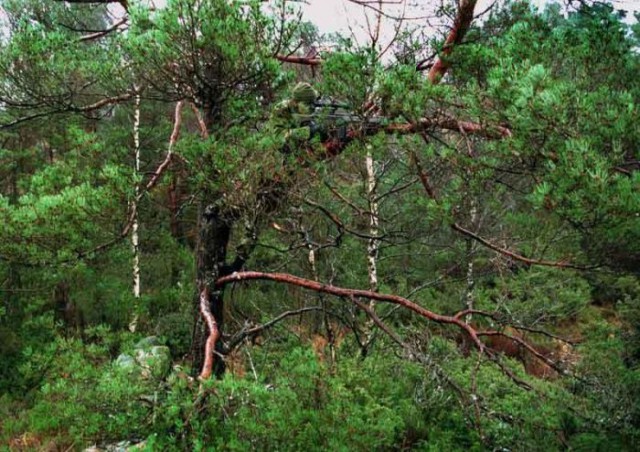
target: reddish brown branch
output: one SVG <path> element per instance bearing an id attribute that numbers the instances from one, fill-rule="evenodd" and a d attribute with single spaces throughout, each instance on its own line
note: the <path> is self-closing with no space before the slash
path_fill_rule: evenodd
<path id="1" fill-rule="evenodd" d="M 198 124 L 200 130 L 201 136 L 205 140 L 209 138 L 209 132 L 206 126 L 204 119 L 201 114 L 200 110 L 198 109 L 194 103 L 190 103 L 190 106 L 196 117 Z"/>
<path id="2" fill-rule="evenodd" d="M 205 344 L 204 361 L 202 370 L 199 376 L 200 380 L 205 380 L 211 377 L 215 356 L 215 346 L 220 334 L 217 323 L 209 307 L 209 290 L 206 283 L 201 290 L 199 298 L 200 304 L 199 306 L 201 314 L 207 326 L 209 333 Z"/>
<path id="3" fill-rule="evenodd" d="M 476 331 L 473 327 L 454 317 L 437 314 L 405 298 L 395 295 L 386 294 L 364 290 L 352 289 L 323 284 L 319 282 L 294 276 L 289 274 L 281 273 L 246 272 L 239 272 L 220 278 L 216 282 L 216 286 L 221 287 L 228 283 L 233 282 L 247 280 L 269 280 L 301 287 L 318 292 L 325 293 L 348 299 L 350 300 L 357 297 L 395 304 L 406 308 L 431 321 L 442 324 L 448 324 L 455 325 L 466 333 L 474 344 L 480 351 L 484 351 L 484 346 L 478 337 Z"/>
<path id="4" fill-rule="evenodd" d="M 442 118 L 423 118 L 415 123 L 391 124 L 385 128 L 386 131 L 404 134 L 418 133 L 430 129 L 437 128 L 481 136 L 494 139 L 512 137 L 511 130 L 503 126 L 489 126 L 469 121 L 459 121 L 454 118 L 446 117 Z"/>
<path id="5" fill-rule="evenodd" d="M 431 199 L 438 202 L 438 198 L 432 186 L 431 185 L 427 174 L 422 167 L 422 165 L 417 155 L 414 151 L 410 151 L 410 157 L 412 161 L 418 172 L 419 178 L 424 189 Z"/>
<path id="6" fill-rule="evenodd" d="M 167 154 L 164 160 L 154 172 L 151 178 L 144 188 L 148 191 L 154 187 L 170 164 L 173 157 L 173 149 L 179 137 L 182 118 L 183 101 L 179 101 L 176 105 L 174 113 L 174 126 L 170 137 Z"/>
<path id="7" fill-rule="evenodd" d="M 90 250 L 78 253 L 78 258 L 81 259 L 87 256 L 107 249 L 126 238 L 131 229 L 136 216 L 138 203 L 144 194 L 154 188 L 157 183 L 171 162 L 173 155 L 173 148 L 178 139 L 181 122 L 181 114 L 183 103 L 182 101 L 176 104 L 174 116 L 174 125 L 172 133 L 170 137 L 167 155 L 162 163 L 157 167 L 148 183 L 145 186 L 145 190 L 137 195 L 136 200 L 133 204 L 126 223 L 120 233 L 117 237 Z"/>
<path id="8" fill-rule="evenodd" d="M 428 73 L 428 80 L 432 83 L 438 83 L 446 73 L 451 64 L 446 60 L 455 46 L 461 43 L 469 28 L 474 18 L 474 11 L 477 0 L 461 0 L 458 9 L 456 17 L 454 21 L 453 27 L 446 39 L 441 53 L 439 57 Z"/>
<path id="9" fill-rule="evenodd" d="M 298 56 L 288 55 L 276 55 L 276 59 L 282 62 L 312 66 L 318 66 L 322 64 L 322 59 L 315 57 L 311 58 Z"/>
<path id="10" fill-rule="evenodd" d="M 76 112 L 90 112 L 101 108 L 107 106 L 117 104 L 130 99 L 134 97 L 137 93 L 132 91 L 133 92 L 128 92 L 121 95 L 103 99 L 92 104 L 80 107 L 72 107 L 69 111 Z"/>

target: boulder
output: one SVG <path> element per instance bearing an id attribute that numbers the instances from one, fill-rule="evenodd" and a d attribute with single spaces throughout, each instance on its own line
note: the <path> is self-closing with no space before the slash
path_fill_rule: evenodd
<path id="1" fill-rule="evenodd" d="M 159 339 L 155 336 L 149 336 L 140 340 L 134 347 L 136 349 L 146 350 L 152 348 L 150 347 L 158 346 L 162 345 Z"/>
<path id="2" fill-rule="evenodd" d="M 168 347 L 164 346 L 152 346 L 147 349 L 140 349 L 136 350 L 135 360 L 142 370 L 142 374 L 143 378 L 163 379 L 169 372 L 172 364 L 170 351 Z"/>
<path id="3" fill-rule="evenodd" d="M 131 356 L 127 354 L 120 354 L 116 360 L 115 365 L 119 368 L 124 370 L 128 372 L 135 372 L 140 370 L 139 366 L 135 359 Z"/>
<path id="4" fill-rule="evenodd" d="M 131 441 L 122 441 L 117 443 L 104 445 L 98 448 L 97 444 L 83 450 L 83 452 L 119 452 L 140 451 L 145 449 L 146 445 L 146 441 L 135 443 Z"/>

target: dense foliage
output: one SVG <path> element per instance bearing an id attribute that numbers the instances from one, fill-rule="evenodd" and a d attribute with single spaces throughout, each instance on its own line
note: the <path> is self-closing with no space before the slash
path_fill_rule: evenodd
<path id="1" fill-rule="evenodd" d="M 600 2 L 537 10 L 524 1 L 500 4 L 460 32 L 461 41 L 427 37 L 422 23 L 400 21 L 393 43 L 383 43 L 372 27 L 368 42 L 323 35 L 300 17 L 295 1 L 170 0 L 159 9 L 142 2 L 3 0 L 0 82 L 0 447 L 12 450 L 69 450 L 128 441 L 150 450 L 632 450 L 640 439 L 640 131 L 637 125 L 640 101 L 640 29 L 622 12 Z M 297 137 L 275 116 L 299 82 L 310 82 L 325 102 L 314 120 L 291 126 L 309 130 Z M 214 376 L 206 374 L 210 309 L 221 334 L 211 351 Z M 439 18 L 462 17 L 467 0 L 438 9 Z M 139 265 L 141 294 L 131 290 L 136 261 Z M 372 23 L 385 17 L 365 5 Z M 162 365 L 163 350 L 170 354 L 171 369 Z M 349 295 L 334 288 L 362 289 Z M 320 44 L 332 50 L 313 53 Z"/>

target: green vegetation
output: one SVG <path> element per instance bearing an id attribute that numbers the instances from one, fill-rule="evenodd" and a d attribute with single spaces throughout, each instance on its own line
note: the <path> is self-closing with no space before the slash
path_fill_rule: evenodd
<path id="1" fill-rule="evenodd" d="M 526 2 L 505 2 L 474 20 L 475 1 L 447 2 L 433 13 L 452 28 L 428 30 L 426 23 L 380 14 L 394 5 L 368 3 L 369 37 L 326 36 L 300 17 L 298 1 L 170 0 L 157 10 L 140 1 L 80 1 L 0 0 L 3 35 L 0 48 L 0 450 L 83 450 L 94 445 L 103 450 L 223 450 L 634 450 L 640 442 L 640 87 L 640 26 L 612 5 L 589 1 L 537 10 Z M 378 21 L 391 21 L 398 31 L 392 39 L 375 32 Z"/>

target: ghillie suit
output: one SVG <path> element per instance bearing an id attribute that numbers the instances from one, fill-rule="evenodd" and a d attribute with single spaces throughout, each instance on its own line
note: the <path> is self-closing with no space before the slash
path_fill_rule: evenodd
<path id="1" fill-rule="evenodd" d="M 271 115 L 270 122 L 273 129 L 283 141 L 283 152 L 288 155 L 292 154 L 296 155 L 300 155 L 299 150 L 308 148 L 313 134 L 313 115 L 318 94 L 308 83 L 300 83 L 293 89 L 291 97 L 282 101 L 276 105 Z"/>
<path id="2" fill-rule="evenodd" d="M 355 131 L 362 119 L 352 114 L 346 105 L 321 100 L 316 90 L 309 83 L 297 83 L 292 92 L 292 96 L 276 105 L 270 120 L 273 128 L 283 140 L 283 153 L 290 155 L 295 155 L 298 159 L 305 155 L 318 159 L 337 155 L 356 135 Z M 367 128 L 376 126 L 374 124 L 367 124 Z"/>

